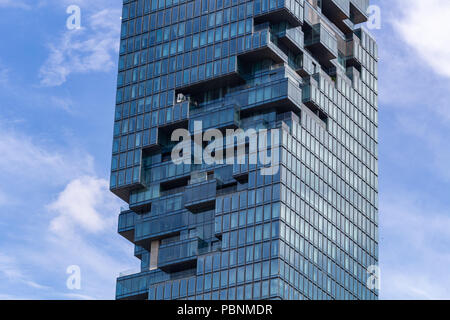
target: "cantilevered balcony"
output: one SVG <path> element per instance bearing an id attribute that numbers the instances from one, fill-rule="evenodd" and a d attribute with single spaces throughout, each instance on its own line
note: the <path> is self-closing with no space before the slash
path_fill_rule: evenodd
<path id="1" fill-rule="evenodd" d="M 127 211 L 122 211 L 119 216 L 118 229 L 118 233 L 128 240 L 133 242 L 134 238 L 135 228 L 135 223 L 136 213 L 130 210 L 125 210 Z"/>
<path id="2" fill-rule="evenodd" d="M 306 51 L 301 53 L 294 57 L 290 57 L 289 60 L 289 66 L 295 70 L 300 76 L 305 77 L 309 76 L 315 73 L 314 62 L 313 58 Z M 317 61 L 315 65 L 318 65 Z"/>
<path id="3" fill-rule="evenodd" d="M 346 66 L 348 67 L 352 66 L 359 70 L 361 70 L 362 58 L 362 48 L 360 43 L 360 39 L 355 35 L 353 35 L 352 39 L 346 41 Z"/>
<path id="4" fill-rule="evenodd" d="M 232 172 L 233 178 L 237 180 L 238 181 L 244 181 L 248 180 L 249 168 L 250 166 L 248 162 L 248 156 L 246 159 L 246 163 L 242 164 L 233 164 L 233 170 Z"/>
<path id="5" fill-rule="evenodd" d="M 111 172 L 111 181 L 110 190 L 116 195 L 126 202 L 129 202 L 130 197 L 131 193 L 137 190 L 144 188 L 143 183 L 141 179 L 141 169 L 140 165 L 130 168 L 126 168 L 117 172 Z"/>
<path id="6" fill-rule="evenodd" d="M 146 272 L 142 273 L 138 272 L 139 273 L 125 274 L 121 274 L 117 280 L 116 289 L 116 299 L 121 300 L 146 300 L 148 297 L 148 288 L 150 284 L 150 272 Z"/>
<path id="7" fill-rule="evenodd" d="M 207 180 L 204 182 L 192 184 L 187 186 L 184 193 L 184 206 L 192 212 L 197 212 L 209 209 L 213 209 L 215 205 L 216 193 L 217 185 L 218 181 L 216 178 L 211 180 Z"/>
<path id="8" fill-rule="evenodd" d="M 319 94 L 320 94 L 319 90 L 315 84 L 311 83 L 303 85 L 303 103 L 309 107 L 311 109 L 318 109 L 320 106 L 319 98 L 320 98 Z"/>
<path id="9" fill-rule="evenodd" d="M 158 268 L 165 271 L 169 272 L 173 272 L 191 268 L 195 267 L 199 252 L 201 248 L 208 245 L 202 240 L 198 238 L 193 239 L 189 239 L 178 241 L 160 246 L 158 253 Z"/>
<path id="10" fill-rule="evenodd" d="M 164 216 L 152 219 L 138 221 L 136 224 L 136 229 L 134 241 L 136 244 L 145 248 L 150 248 L 151 242 L 154 240 L 158 240 L 170 236 L 179 234 L 181 231 L 186 229 L 189 224 L 188 212 L 186 210 L 175 213 L 168 212 L 166 217 Z"/>
<path id="11" fill-rule="evenodd" d="M 257 60 L 267 59 L 271 59 L 276 63 L 280 63 L 287 62 L 287 56 L 272 40 L 272 38 L 276 39 L 267 28 L 259 31 L 255 32 L 251 35 L 245 37 L 244 47 L 238 50 L 238 57 L 241 62 L 253 62 Z"/>
<path id="12" fill-rule="evenodd" d="M 207 130 L 213 128 L 221 130 L 230 129 L 234 129 L 239 127 L 239 108 L 237 104 L 232 104 L 214 103 L 216 104 L 207 105 L 196 110 L 196 112 L 191 115 L 189 129 L 192 135 L 194 132 L 194 122 L 199 120 L 202 124 L 202 129 Z"/>
<path id="13" fill-rule="evenodd" d="M 308 80 L 310 81 L 303 86 L 303 103 L 308 107 L 311 112 L 321 120 L 320 124 L 324 125 L 326 128 L 328 117 L 320 103 L 320 91 L 316 82 L 313 78 Z"/>
<path id="14" fill-rule="evenodd" d="M 292 111 L 297 112 L 299 111 L 301 107 L 302 93 L 299 85 L 288 78 L 266 83 L 243 90 L 236 99 L 240 102 L 241 108 L 241 116 L 244 117 L 252 114 L 255 109 L 262 110 L 275 108 L 280 112 Z"/>
<path id="15" fill-rule="evenodd" d="M 160 184 L 154 184 L 146 187 L 130 191 L 129 202 L 129 206 L 134 212 L 139 211 L 143 209 L 147 209 L 151 204 L 151 200 L 158 198 L 160 195 Z"/>
<path id="16" fill-rule="evenodd" d="M 341 24 L 343 20 L 350 19 L 350 0 L 322 0 L 322 13 L 332 22 L 336 24 Z"/>
<path id="17" fill-rule="evenodd" d="M 350 19 L 351 19 L 353 23 L 357 24 L 366 22 L 368 19 L 367 10 L 369 6 L 369 0 L 350 0 Z"/>
<path id="18" fill-rule="evenodd" d="M 188 100 L 183 102 L 177 103 L 170 107 L 160 110 L 161 115 L 159 118 L 159 122 L 158 124 L 160 129 L 173 130 L 180 127 L 186 126 L 187 122 L 189 118 L 189 111 L 191 104 Z"/>
<path id="19" fill-rule="evenodd" d="M 239 73 L 236 56 L 230 56 L 232 57 L 222 59 L 207 63 L 203 70 L 200 72 L 201 67 L 196 68 L 195 79 L 192 75 L 192 71 L 186 71 L 183 75 L 183 83 L 177 84 L 176 87 L 176 94 L 181 93 L 186 95 L 202 93 L 207 90 L 211 90 L 224 87 L 231 85 L 235 85 L 243 82 L 243 80 Z"/>
<path id="20" fill-rule="evenodd" d="M 304 43 L 304 35 L 301 29 L 299 28 L 290 28 L 277 34 L 278 37 L 280 42 L 282 43 L 294 53 L 298 53 L 302 52 Z"/>
<path id="21" fill-rule="evenodd" d="M 303 25 L 303 11 L 302 0 L 255 0 L 254 5 L 255 9 L 254 10 L 255 17 L 254 19 L 256 23 L 267 22 L 277 23 L 283 21 L 288 21 L 290 25 L 295 27 Z"/>
<path id="22" fill-rule="evenodd" d="M 322 0 L 322 11 L 329 20 L 333 22 L 336 21 L 341 21 L 350 17 L 350 1 L 348 0 Z"/>
<path id="23" fill-rule="evenodd" d="M 320 64 L 326 67 L 331 65 L 329 61 L 338 58 L 337 40 L 335 36 L 328 29 L 323 23 L 318 23 L 305 33 L 305 47 L 319 60 Z"/>

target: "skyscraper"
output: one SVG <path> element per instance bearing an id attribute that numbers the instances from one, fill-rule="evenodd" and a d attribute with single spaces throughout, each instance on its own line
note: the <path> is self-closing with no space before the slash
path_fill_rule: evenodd
<path id="1" fill-rule="evenodd" d="M 117 281 L 116 299 L 377 299 L 378 292 L 367 284 L 369 266 L 378 265 L 377 143 L 377 45 L 369 33 L 359 25 L 367 20 L 368 0 L 124 0 L 114 130 L 111 181 L 111 190 L 130 205 L 119 214 L 119 233 L 135 245 L 134 255 L 141 261 L 141 269 L 121 274 Z M 256 154 L 248 140 L 244 144 L 245 162 L 230 164 L 198 162 L 175 164 L 171 153 L 178 141 L 172 141 L 172 135 L 177 128 L 194 135 L 212 128 L 224 133 L 231 129 L 279 130 L 278 141 L 273 133 L 266 148 L 279 155 L 278 167 L 269 174 L 263 174 L 264 163 L 251 161 Z M 195 123 L 201 123 L 201 130 L 195 128 Z"/>

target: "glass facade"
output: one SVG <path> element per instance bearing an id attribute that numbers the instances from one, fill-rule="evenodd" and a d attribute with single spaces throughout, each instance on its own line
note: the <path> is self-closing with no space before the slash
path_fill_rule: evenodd
<path id="1" fill-rule="evenodd" d="M 377 46 L 372 36 L 358 24 L 366 21 L 367 0 L 123 0 L 123 9 L 110 184 L 111 191 L 130 205 L 119 214 L 118 232 L 135 245 L 134 255 L 141 261 L 141 269 L 121 274 L 117 280 L 116 299 L 247 299 L 378 299 L 378 291 L 367 287 L 368 267 L 378 263 Z M 171 141 L 172 131 L 180 128 L 194 134 L 194 121 L 201 121 L 204 129 L 279 129 L 280 136 L 266 147 L 279 154 L 279 168 L 270 175 L 262 175 L 263 164 L 250 161 L 255 155 L 250 147 L 245 148 L 245 162 L 238 164 L 175 164 L 170 154 L 177 142 Z"/>

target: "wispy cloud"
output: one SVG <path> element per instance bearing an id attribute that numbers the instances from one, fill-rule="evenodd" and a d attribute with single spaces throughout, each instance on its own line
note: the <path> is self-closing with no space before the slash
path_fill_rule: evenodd
<path id="1" fill-rule="evenodd" d="M 422 60 L 415 63 L 424 63 L 432 67 L 435 72 L 443 76 L 450 78 L 450 41 L 450 34 L 448 24 L 448 20 L 450 16 L 450 2 L 447 0 L 397 0 L 398 9 L 396 10 L 397 14 L 397 18 L 394 22 L 394 26 L 403 37 L 404 41 L 414 48 Z"/>
<path id="2" fill-rule="evenodd" d="M 69 180 L 76 174 L 93 172 L 93 158 L 88 154 L 77 149 L 72 150 L 68 149 L 63 152 L 60 147 L 53 146 L 47 141 L 48 148 L 45 142 L 17 131 L 2 121 L 0 132 L 0 150 L 2 150 L 2 155 L 0 158 L 0 168 L 2 168 L 2 175 L 13 175 L 18 178 L 23 177 L 28 181 L 37 180 L 51 184 L 63 183 Z"/>
<path id="3" fill-rule="evenodd" d="M 450 207 L 434 204 L 432 198 L 417 193 L 403 192 L 396 190 L 394 195 L 389 196 L 385 192 L 381 204 L 382 217 L 380 226 L 381 234 L 381 281 L 382 285 L 381 292 L 381 298 L 400 299 L 447 299 L 450 295 L 450 279 L 447 275 L 450 262 L 450 253 L 448 249 L 450 242 L 450 218 L 448 214 Z"/>
<path id="4" fill-rule="evenodd" d="M 0 0 L 0 7 L 7 8 L 16 8 L 29 10 L 32 7 L 27 3 L 21 0 Z"/>
<path id="5" fill-rule="evenodd" d="M 121 12 L 116 9 L 104 9 L 87 17 L 87 26 L 82 24 L 82 28 L 77 30 L 69 30 L 65 32 L 57 43 L 53 43 L 49 45 L 50 51 L 49 57 L 40 70 L 40 77 L 41 85 L 46 86 L 58 86 L 66 82 L 69 75 L 74 74 L 85 74 L 91 72 L 104 72 L 111 71 L 116 64 L 116 57 L 119 45 L 120 18 Z"/>
<path id="6" fill-rule="evenodd" d="M 109 183 L 104 179 L 100 179 L 89 176 L 83 176 L 70 182 L 58 196 L 58 198 L 48 206 L 49 210 L 58 214 L 50 223 L 50 230 L 63 237 L 72 234 L 75 229 L 80 228 L 91 233 L 96 233 L 105 229 L 106 225 L 110 225 L 112 221 L 110 217 L 114 217 L 111 213 L 118 209 L 119 201 L 109 191 Z M 101 214 L 98 210 L 105 210 Z"/>
<path id="7" fill-rule="evenodd" d="M 1 85 L 6 86 L 8 84 L 9 80 L 9 70 L 1 64 L 0 65 L 0 84 L 3 84 Z"/>
<path id="8" fill-rule="evenodd" d="M 18 264 L 14 258 L 10 256 L 0 253 L 0 275 L 2 275 L 12 282 L 19 282 L 28 286 L 34 289 L 48 289 L 48 287 L 37 283 L 34 281 L 29 279 L 29 277 L 23 274 Z"/>
<path id="9" fill-rule="evenodd" d="M 78 150 L 72 145 L 57 148 L 48 141 L 36 139 L 2 125 L 0 136 L 0 149 L 4 152 L 0 158 L 0 179 L 11 187 L 20 190 L 22 199 L 13 210 L 7 210 L 6 216 L 2 220 L 11 224 L 0 224 L 2 239 L 0 246 L 0 293 L 16 297 L 66 299 L 114 298 L 115 278 L 119 272 L 139 262 L 130 255 L 133 250 L 131 245 L 117 234 L 117 214 L 122 202 L 110 193 L 106 179 L 96 177 L 92 157 L 88 153 Z M 66 270 L 69 265 L 79 265 L 82 272 L 82 289 L 73 291 L 66 288 L 67 275 Z"/>
<path id="10" fill-rule="evenodd" d="M 450 113 L 448 102 L 450 98 L 449 64 L 447 58 L 443 59 L 442 54 L 448 55 L 449 49 L 447 27 L 440 29 L 442 23 L 448 21 L 449 1 L 433 1 L 411 0 L 379 1 L 383 14 L 383 29 L 376 32 L 380 50 L 379 79 L 380 186 L 380 215 L 379 219 L 381 282 L 380 298 L 385 299 L 449 299 L 450 278 L 446 275 L 450 258 L 448 247 L 450 239 L 450 229 L 448 192 L 450 177 L 448 165 L 450 161 Z"/>

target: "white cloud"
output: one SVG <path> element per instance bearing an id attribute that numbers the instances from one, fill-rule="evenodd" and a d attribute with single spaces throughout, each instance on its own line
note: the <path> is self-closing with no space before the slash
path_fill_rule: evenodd
<path id="1" fill-rule="evenodd" d="M 0 7 L 8 8 L 13 8 L 28 9 L 26 10 L 31 9 L 31 6 L 23 1 L 19 0 L 0 0 Z"/>
<path id="2" fill-rule="evenodd" d="M 34 289 L 48 289 L 48 287 L 39 284 L 31 280 L 26 276 L 22 272 L 17 262 L 13 257 L 0 253 L 0 275 L 2 275 L 12 282 L 19 282 L 24 284 Z"/>
<path id="3" fill-rule="evenodd" d="M 385 192 L 381 194 L 380 221 L 380 254 L 381 276 L 381 298 L 398 299 L 447 299 L 450 295 L 450 280 L 447 275 L 450 262 L 450 255 L 448 248 L 450 241 L 450 218 L 447 213 L 449 208 L 438 206 L 425 196 L 418 194 L 400 192 L 396 189 L 395 193 Z"/>
<path id="4" fill-rule="evenodd" d="M 32 137 L 19 132 L 4 123 L 4 121 L 0 121 L 0 150 L 2 150 L 2 154 L 0 158 L 0 168 L 2 168 L 2 175 L 13 175 L 18 178 L 25 178 L 28 182 L 38 180 L 40 183 L 45 182 L 51 185 L 65 183 L 76 175 L 79 175 L 84 173 L 89 174 L 93 172 L 93 158 L 88 154 L 72 147 L 66 149 L 56 148 L 47 141 L 40 141 L 36 137 Z"/>
<path id="5" fill-rule="evenodd" d="M 88 176 L 83 176 L 70 182 L 58 196 L 58 198 L 48 206 L 49 210 L 58 214 L 50 223 L 50 230 L 61 236 L 65 236 L 72 233 L 78 227 L 85 231 L 96 233 L 104 230 L 106 225 L 111 223 L 111 217 L 115 216 L 114 214 L 119 205 L 119 201 L 109 191 L 109 185 L 107 180 Z"/>
<path id="6" fill-rule="evenodd" d="M 435 72 L 446 77 L 450 77 L 450 31 L 448 25 L 448 21 L 450 18 L 450 2 L 447 0 L 397 0 L 397 8 L 396 12 L 400 13 L 393 22 L 394 26 L 408 44 L 413 47 L 422 59 L 422 61 L 416 61 L 417 64 L 424 63 L 432 67 Z"/>
<path id="7" fill-rule="evenodd" d="M 4 205 L 8 203 L 8 197 L 1 189 L 0 191 L 0 205 Z"/>
<path id="8" fill-rule="evenodd" d="M 0 245 L 0 294 L 6 298 L 48 299 L 53 298 L 65 299 L 114 298 L 115 280 L 119 272 L 139 262 L 132 254 L 133 248 L 130 243 L 117 234 L 117 219 L 121 201 L 110 193 L 107 180 L 95 176 L 92 156 L 74 147 L 73 143 L 57 147 L 49 141 L 20 133 L 4 122 L 0 122 L 0 149 L 2 153 L 0 160 L 0 178 L 4 183 L 0 195 L 0 201 L 10 205 L 11 201 L 5 192 L 11 190 L 20 190 L 20 199 L 3 216 L 0 226 L 2 234 Z M 67 275 L 66 270 L 69 265 L 80 265 L 82 272 L 82 290 L 72 291 L 66 288 Z"/>
<path id="9" fill-rule="evenodd" d="M 0 64 L 0 84 L 3 84 L 1 85 L 6 86 L 9 82 L 9 70 Z"/>
<path id="10" fill-rule="evenodd" d="M 116 57 L 119 45 L 120 19 L 120 11 L 116 9 L 105 9 L 87 17 L 87 26 L 84 25 L 86 20 L 82 20 L 82 28 L 77 30 L 67 30 L 58 42 L 50 44 L 50 55 L 40 70 L 40 75 L 41 85 L 46 86 L 58 86 L 64 83 L 70 74 L 85 74 L 91 72 L 106 72 L 112 70 L 116 63 Z"/>

